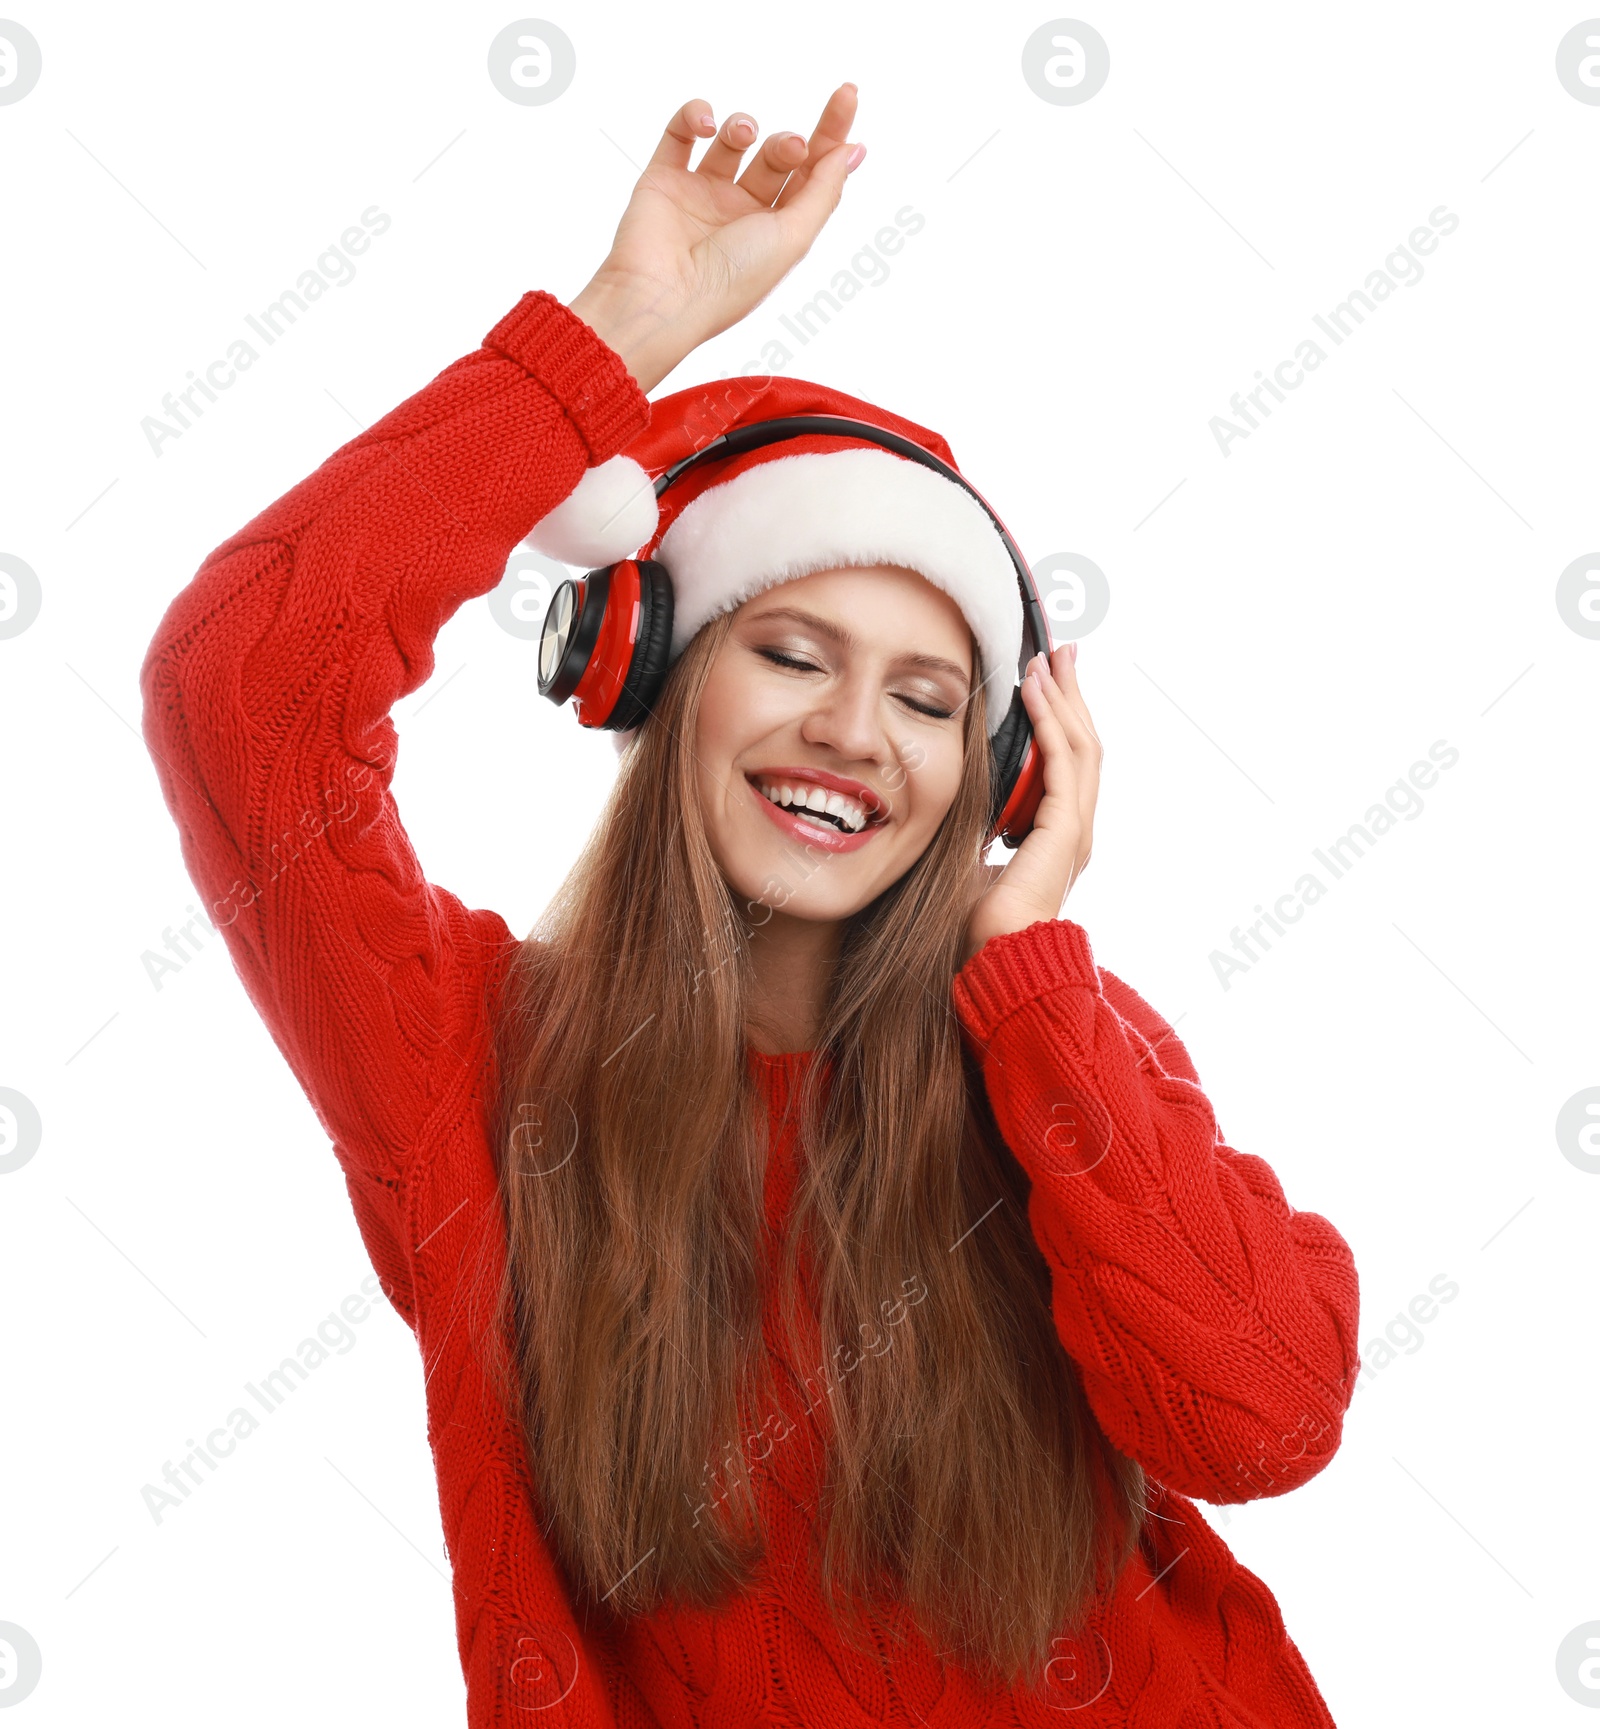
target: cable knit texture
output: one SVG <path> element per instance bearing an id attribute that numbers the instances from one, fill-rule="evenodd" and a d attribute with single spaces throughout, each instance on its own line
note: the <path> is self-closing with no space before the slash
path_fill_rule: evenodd
<path id="1" fill-rule="evenodd" d="M 1223 1503 L 1286 1491 L 1318 1472 L 1336 1448 L 1356 1369 L 1357 1278 L 1347 1245 L 1323 1218 L 1291 1209 L 1268 1165 L 1225 1145 L 1183 1044 L 1136 992 L 1095 963 L 1083 928 L 1059 919 L 991 940 L 956 977 L 952 999 L 1002 1133 L 1031 1180 L 1030 1224 L 1052 1270 L 1054 1321 L 1106 1434 L 1151 1475 L 1149 1535 L 1087 1631 L 1061 1644 L 1046 1699 L 983 1692 L 918 1638 L 869 1660 L 840 1644 L 801 1556 L 820 1481 L 821 1427 L 801 1405 L 758 1478 L 770 1549 L 757 1586 L 716 1612 L 674 1611 L 582 1629 L 535 1519 L 521 1438 L 501 1415 L 469 1342 L 468 1309 L 504 1268 L 504 1231 L 484 1113 L 492 1021 L 516 942 L 499 915 L 469 908 L 425 879 L 389 794 L 397 744 L 389 711 L 433 672 L 435 635 L 463 602 L 488 594 L 528 530 L 648 422 L 649 404 L 615 352 L 550 294 L 529 292 L 484 340 L 216 549 L 169 607 L 141 667 L 145 733 L 189 868 L 253 1001 L 332 1141 L 374 1270 L 419 1342 L 443 1527 L 453 1567 L 457 1634 L 472 1729 L 527 1722 L 615 1729 L 1036 1725 L 1073 1721 L 1086 1729 L 1276 1729 L 1333 1722 L 1264 1584 L 1236 1562 L 1188 1497 Z M 810 1054 L 747 1055 L 771 1115 L 768 1229 L 782 1223 L 798 1157 L 790 1108 Z"/>

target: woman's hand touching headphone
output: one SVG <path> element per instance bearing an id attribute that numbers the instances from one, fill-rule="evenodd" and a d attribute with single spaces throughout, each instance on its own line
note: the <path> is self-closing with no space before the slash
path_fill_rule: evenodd
<path id="1" fill-rule="evenodd" d="M 648 392 L 694 348 L 730 327 L 754 309 L 807 251 L 841 197 L 845 177 L 860 161 L 866 146 L 847 141 L 857 104 L 856 86 L 846 82 L 833 93 L 808 141 L 792 131 L 771 134 L 741 175 L 738 167 L 758 136 L 755 120 L 741 111 L 727 117 L 695 169 L 689 166 L 693 146 L 715 129 L 711 104 L 698 98 L 687 102 L 670 121 L 623 214 L 609 255 L 569 307 L 621 355 L 640 388 Z"/>
<path id="2" fill-rule="evenodd" d="M 1090 859 L 1103 749 L 1075 676 L 1076 644 L 1066 644 L 1033 658 L 1022 686 L 1024 701 L 1043 764 L 1044 790 L 1031 830 L 1007 865 L 981 867 L 980 893 L 969 915 L 963 964 L 994 936 L 1025 929 L 1036 921 L 1059 919 L 1063 902 Z"/>

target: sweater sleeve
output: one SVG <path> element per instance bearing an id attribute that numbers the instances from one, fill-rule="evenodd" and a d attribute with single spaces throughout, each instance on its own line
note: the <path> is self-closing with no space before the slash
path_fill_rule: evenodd
<path id="1" fill-rule="evenodd" d="M 490 985 L 508 960 L 509 930 L 494 912 L 472 911 L 424 878 L 389 791 L 397 754 L 391 707 L 431 675 L 436 634 L 462 603 L 495 587 L 516 544 L 574 488 L 585 469 L 613 455 L 649 421 L 649 404 L 621 360 L 590 327 L 547 292 L 528 292 L 483 340 L 215 549 L 167 609 L 142 664 L 143 732 L 179 834 L 185 863 L 257 1009 L 335 1145 L 369 1249 L 410 1320 L 397 1195 L 410 1163 L 462 1108 L 463 1076 L 484 1060 Z"/>
<path id="2" fill-rule="evenodd" d="M 1315 1475 L 1335 1452 L 1357 1372 L 1358 1282 L 1351 1250 L 1326 1218 L 1292 1209 L 1269 1165 L 1226 1144 L 1187 1052 L 1171 1027 L 1125 983 L 1095 965 L 1086 932 L 1069 920 L 1052 920 L 989 940 L 956 976 L 953 998 L 1000 1132 L 1031 1180 L 1029 1224 L 1051 1268 L 1056 1327 L 1108 1439 L 1159 1481 L 1195 1499 L 1222 1504 L 1286 1492 Z"/>

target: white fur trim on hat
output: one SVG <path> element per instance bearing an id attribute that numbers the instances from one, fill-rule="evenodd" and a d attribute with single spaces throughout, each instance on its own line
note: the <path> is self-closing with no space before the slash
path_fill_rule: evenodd
<path id="1" fill-rule="evenodd" d="M 536 550 L 567 564 L 587 569 L 603 567 L 629 557 L 654 535 L 659 517 L 652 482 L 643 468 L 631 458 L 620 453 L 585 471 L 573 492 L 535 526 L 526 539 Z"/>
<path id="2" fill-rule="evenodd" d="M 915 461 L 877 449 L 855 448 L 770 458 L 705 491 L 686 505 L 667 528 L 655 557 L 670 573 L 675 597 L 670 658 L 675 660 L 706 621 L 779 583 L 821 570 L 854 565 L 893 564 L 915 570 L 958 603 L 977 640 L 988 690 L 988 732 L 993 735 L 1005 718 L 1023 644 L 1023 614 L 1016 569 L 987 511 L 962 487 Z"/>

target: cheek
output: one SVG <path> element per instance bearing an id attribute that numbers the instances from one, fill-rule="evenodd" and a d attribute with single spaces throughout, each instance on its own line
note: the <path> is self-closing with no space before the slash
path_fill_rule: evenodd
<path id="1" fill-rule="evenodd" d="M 908 828 L 919 835 L 937 827 L 953 804 L 960 787 L 963 771 L 962 745 L 960 738 L 940 738 L 930 742 L 916 739 L 906 741 L 901 753 L 903 766 L 899 772 L 899 788 L 890 795 L 903 811 Z"/>
<path id="2" fill-rule="evenodd" d="M 733 752 L 727 735 L 735 712 L 723 703 L 713 700 L 713 692 L 708 688 L 698 717 L 693 744 L 696 782 L 703 818 L 709 835 L 715 840 L 719 825 L 721 807 L 718 793 L 728 780 Z"/>
<path id="3" fill-rule="evenodd" d="M 702 695 L 694 734 L 695 776 L 706 833 L 719 863 L 725 871 L 729 868 L 730 824 L 743 792 L 741 771 L 734 765 L 778 723 L 762 709 L 761 694 L 749 683 L 715 666 Z"/>
<path id="4" fill-rule="evenodd" d="M 769 678 L 741 676 L 742 669 L 736 660 L 730 665 L 715 665 L 702 694 L 694 741 L 700 781 L 706 795 L 725 792 L 735 775 L 734 763 L 759 756 L 765 743 L 798 723 L 803 714 L 804 693 Z"/>

